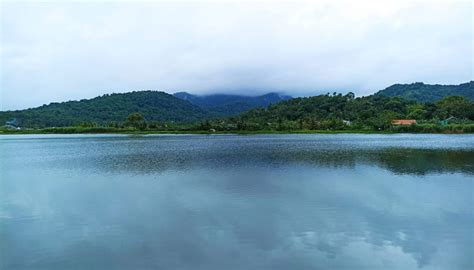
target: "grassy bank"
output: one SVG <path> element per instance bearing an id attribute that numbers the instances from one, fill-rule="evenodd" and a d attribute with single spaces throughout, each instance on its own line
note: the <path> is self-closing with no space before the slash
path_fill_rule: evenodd
<path id="1" fill-rule="evenodd" d="M 203 130 L 149 130 L 127 129 L 105 128 L 85 128 L 65 127 L 63 128 L 30 129 L 12 130 L 0 130 L 0 135 L 29 134 L 126 134 L 135 135 L 158 134 L 250 134 L 324 134 L 353 133 L 373 134 L 371 133 L 392 133 L 385 131 L 355 130 L 290 130 L 286 131 L 268 130 L 219 130 L 215 131 Z"/>
<path id="2" fill-rule="evenodd" d="M 15 134 L 133 134 L 191 134 L 332 134 L 347 133 L 370 134 L 411 133 L 429 133 L 452 134 L 474 133 L 474 124 L 464 125 L 455 124 L 443 126 L 428 124 L 422 124 L 420 125 L 398 126 L 383 130 L 359 130 L 355 129 L 333 130 L 309 130 L 305 129 L 299 130 L 213 130 L 177 129 L 169 130 L 161 130 L 147 129 L 143 130 L 131 128 L 97 127 L 64 127 L 35 129 L 0 129 L 0 135 Z"/>

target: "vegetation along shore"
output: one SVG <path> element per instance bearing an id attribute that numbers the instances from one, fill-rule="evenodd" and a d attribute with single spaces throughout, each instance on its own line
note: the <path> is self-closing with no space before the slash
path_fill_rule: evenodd
<path id="1" fill-rule="evenodd" d="M 307 97 L 294 98 L 273 93 L 255 97 L 248 97 L 228 95 L 194 96 L 183 92 L 172 95 L 157 91 L 143 91 L 106 95 L 92 99 L 51 104 L 25 110 L 0 112 L 0 122 L 6 123 L 0 130 L 0 134 L 37 134 L 112 133 L 134 134 L 167 133 L 196 133 L 200 134 L 229 133 L 251 134 L 264 133 L 395 133 L 403 132 L 414 133 L 474 133 L 474 122 L 473 81 L 456 86 L 430 85 L 418 83 L 404 85 L 396 84 L 369 96 L 357 97 L 351 92 L 344 94 L 336 93 Z M 437 96 L 429 96 L 430 91 L 437 92 Z"/>

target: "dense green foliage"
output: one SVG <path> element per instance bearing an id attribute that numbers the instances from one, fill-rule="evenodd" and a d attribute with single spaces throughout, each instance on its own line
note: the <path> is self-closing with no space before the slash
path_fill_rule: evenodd
<path id="1" fill-rule="evenodd" d="M 188 101 L 200 107 L 211 111 L 220 116 L 232 116 L 260 107 L 265 108 L 271 104 L 275 104 L 281 101 L 292 98 L 289 96 L 282 95 L 275 93 L 270 93 L 259 96 L 245 96 L 235 95 L 217 94 L 198 96 L 183 92 L 174 93 L 174 96 Z"/>
<path id="2" fill-rule="evenodd" d="M 32 127 L 37 128 L 75 126 L 87 127 L 106 126 L 110 127 L 131 126 L 144 129 L 146 123 L 157 126 L 164 123 L 192 123 L 202 120 L 237 114 L 258 107 L 264 107 L 290 97 L 281 96 L 273 93 L 257 97 L 251 97 L 232 95 L 222 95 L 196 96 L 185 93 L 178 93 L 173 96 L 163 92 L 153 91 L 139 91 L 121 94 L 108 94 L 88 100 L 72 101 L 51 104 L 24 110 L 0 112 L 0 124 L 12 120 L 16 120 L 16 124 L 23 127 Z M 130 114 L 135 112 L 141 114 L 144 118 L 141 123 L 125 120 Z"/>
<path id="3" fill-rule="evenodd" d="M 335 93 L 310 97 L 289 99 L 267 107 L 253 109 L 236 116 L 224 117 L 217 111 L 194 105 L 187 101 L 162 92 L 150 91 L 143 91 L 123 94 L 105 95 L 94 99 L 51 104 L 28 110 L 0 112 L 0 121 L 17 124 L 23 128 L 20 132 L 8 126 L 3 129 L 2 133 L 21 132 L 33 132 L 27 128 L 41 128 L 44 133 L 77 133 L 142 132 L 308 132 L 323 131 L 334 132 L 339 131 L 376 132 L 442 132 L 451 133 L 474 132 L 474 102 L 462 96 L 448 96 L 434 103 L 423 103 L 398 97 L 390 97 L 379 95 L 355 98 L 353 92 L 345 95 Z M 394 126 L 391 121 L 395 119 L 416 119 L 418 124 L 407 126 Z"/>
<path id="4" fill-rule="evenodd" d="M 138 112 L 149 122 L 173 122 L 188 123 L 211 117 L 213 114 L 186 101 L 163 92 L 153 91 L 140 91 L 121 94 L 109 94 L 87 100 L 73 101 L 58 103 L 53 103 L 39 107 L 25 110 L 0 112 L 0 124 L 15 118 L 21 127 L 59 127 L 79 125 L 85 127 L 98 126 L 116 126 L 122 123 L 131 113 Z"/>
<path id="5" fill-rule="evenodd" d="M 421 83 L 421 82 L 409 84 L 396 84 L 389 87 L 376 93 L 376 95 L 380 95 L 392 97 L 402 97 L 409 100 L 415 100 L 419 102 L 435 102 L 445 97 L 450 96 L 462 96 L 474 102 L 474 83 L 472 80 L 471 82 L 465 83 L 458 85 L 432 85 Z"/>
<path id="6" fill-rule="evenodd" d="M 450 122 L 467 125 L 474 122 L 474 103 L 462 97 L 447 97 L 436 103 L 419 103 L 396 97 L 373 96 L 354 98 L 353 92 L 346 95 L 339 94 L 325 95 L 303 98 L 295 98 L 272 105 L 265 109 L 255 109 L 238 116 L 220 120 L 203 122 L 200 128 L 204 129 L 211 128 L 218 130 L 341 130 L 349 129 L 366 130 L 393 130 L 392 119 L 415 119 L 421 124 L 441 125 L 439 121 L 450 117 L 454 117 Z"/>

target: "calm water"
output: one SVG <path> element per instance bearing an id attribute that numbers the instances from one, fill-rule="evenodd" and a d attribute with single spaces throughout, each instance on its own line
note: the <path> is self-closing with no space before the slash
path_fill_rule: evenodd
<path id="1" fill-rule="evenodd" d="M 474 269 L 474 135 L 336 135 L 264 135 L 248 136 L 220 135 L 115 136 L 94 135 L 0 136 L 0 269 L 420 269 Z"/>

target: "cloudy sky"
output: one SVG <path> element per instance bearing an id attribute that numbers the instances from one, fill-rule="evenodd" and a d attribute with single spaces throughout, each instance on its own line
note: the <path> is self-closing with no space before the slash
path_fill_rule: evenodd
<path id="1" fill-rule="evenodd" d="M 172 1 L 119 2 L 115 1 L 44 2 L 32 1 L 1 1 L 1 23 L 0 64 L 1 81 L 0 110 L 30 108 L 54 101 L 89 98 L 106 93 L 153 89 L 169 92 L 186 91 L 197 94 L 221 92 L 254 95 L 272 91 L 283 92 L 292 95 L 312 95 L 329 91 L 354 92 L 359 95 L 369 94 L 395 83 L 408 83 L 422 81 L 426 83 L 456 84 L 473 80 L 473 5 L 471 0 L 434 1 L 346 1 L 342 0 L 277 2 L 273 1 Z"/>

